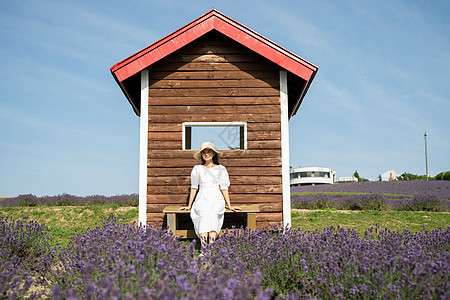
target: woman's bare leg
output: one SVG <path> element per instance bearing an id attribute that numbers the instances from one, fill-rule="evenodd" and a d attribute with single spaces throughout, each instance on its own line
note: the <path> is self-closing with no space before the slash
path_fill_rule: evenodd
<path id="1" fill-rule="evenodd" d="M 202 249 L 207 245 L 208 241 L 208 232 L 204 232 L 206 233 L 200 233 L 201 249 Z"/>
<path id="2" fill-rule="evenodd" d="M 209 234 L 209 244 L 215 243 L 213 242 L 216 240 L 217 236 L 217 232 L 215 231 L 210 231 Z"/>

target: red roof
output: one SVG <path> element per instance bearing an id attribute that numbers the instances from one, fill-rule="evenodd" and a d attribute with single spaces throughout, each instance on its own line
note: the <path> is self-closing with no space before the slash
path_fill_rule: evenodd
<path id="1" fill-rule="evenodd" d="M 293 53 L 285 49 L 250 29 L 237 22 L 218 11 L 213 9 L 197 19 L 191 22 L 156 42 L 111 67 L 110 70 L 128 98 L 129 94 L 123 84 L 123 81 L 139 72 L 200 37 L 213 30 L 217 31 L 264 57 L 291 73 L 301 78 L 307 82 L 304 89 L 300 94 L 297 107 L 293 113 L 294 114 L 319 68 Z"/>

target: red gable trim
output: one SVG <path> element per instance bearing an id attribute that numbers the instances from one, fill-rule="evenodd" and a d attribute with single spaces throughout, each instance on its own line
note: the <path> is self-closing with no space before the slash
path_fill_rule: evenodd
<path id="1" fill-rule="evenodd" d="M 144 49 L 116 64 L 110 69 L 117 81 L 121 82 L 155 63 L 170 54 L 188 44 L 212 30 L 216 30 L 264 57 L 290 72 L 300 77 L 308 82 L 313 78 L 318 68 L 300 57 L 274 43 L 248 28 L 235 21 L 214 9 Z"/>

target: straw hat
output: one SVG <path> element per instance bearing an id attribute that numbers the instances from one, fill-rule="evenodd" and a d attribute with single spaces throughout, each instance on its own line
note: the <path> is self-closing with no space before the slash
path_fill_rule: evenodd
<path id="1" fill-rule="evenodd" d="M 194 158 L 197 160 L 201 160 L 201 152 L 206 149 L 210 149 L 214 151 L 219 158 L 223 156 L 223 153 L 215 150 L 215 146 L 213 143 L 209 142 L 206 142 L 202 143 L 199 151 L 194 154 Z"/>

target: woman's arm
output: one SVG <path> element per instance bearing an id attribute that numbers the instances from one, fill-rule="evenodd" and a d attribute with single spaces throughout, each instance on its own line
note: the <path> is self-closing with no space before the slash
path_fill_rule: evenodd
<path id="1" fill-rule="evenodd" d="M 241 208 L 236 206 L 234 207 L 231 206 L 230 201 L 229 194 L 228 190 L 221 190 L 222 193 L 226 202 L 226 204 L 230 210 L 234 211 L 239 210 L 241 210 Z"/>
<path id="2" fill-rule="evenodd" d="M 180 210 L 190 210 L 198 189 L 192 188 L 191 187 L 189 198 L 189 202 L 188 206 L 184 207 L 181 207 Z"/>

